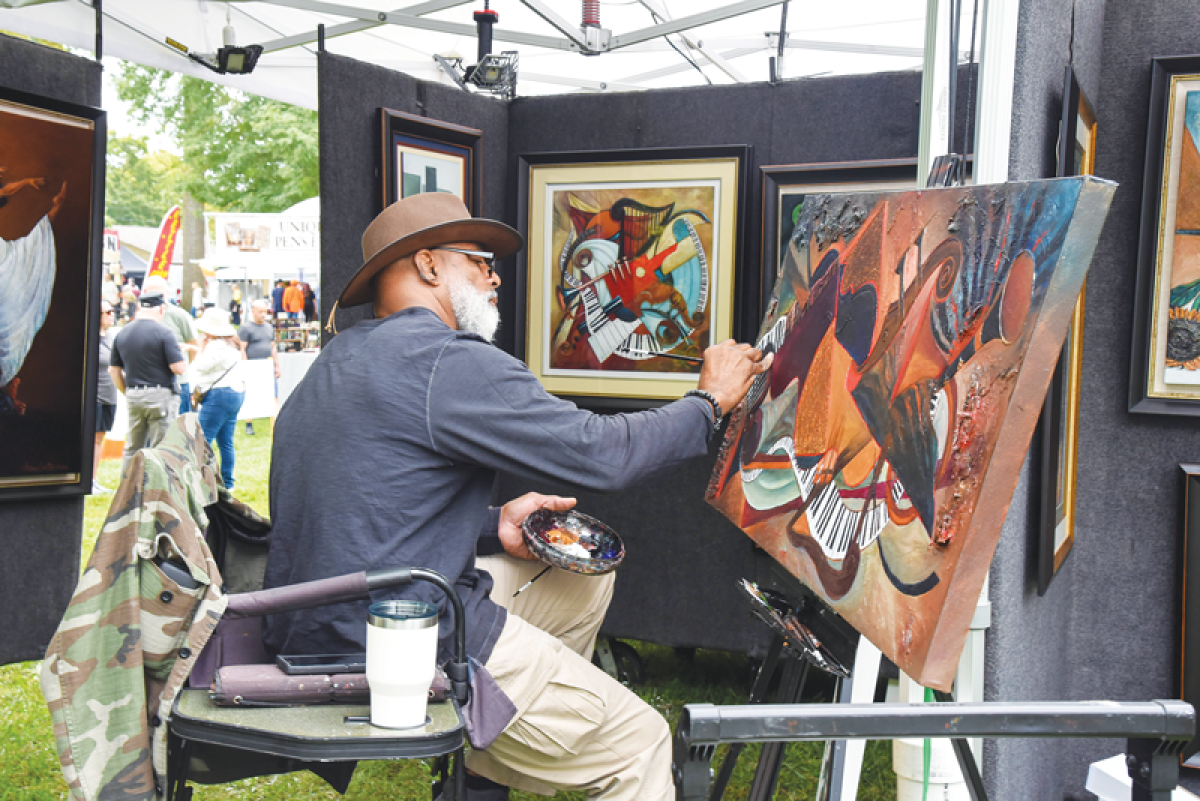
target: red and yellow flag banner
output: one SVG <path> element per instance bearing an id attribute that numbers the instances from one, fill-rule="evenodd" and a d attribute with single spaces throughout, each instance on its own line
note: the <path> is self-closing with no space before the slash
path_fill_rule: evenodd
<path id="1" fill-rule="evenodd" d="M 181 210 L 179 206 L 173 206 L 166 214 L 160 226 L 159 238 L 147 272 L 147 277 L 159 276 L 167 280 L 181 222 Z"/>

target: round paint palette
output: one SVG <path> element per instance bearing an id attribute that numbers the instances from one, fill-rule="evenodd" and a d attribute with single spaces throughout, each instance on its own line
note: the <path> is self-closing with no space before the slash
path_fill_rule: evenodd
<path id="1" fill-rule="evenodd" d="M 597 519 L 576 511 L 555 511 L 542 508 L 531 513 L 522 524 L 526 544 L 539 559 L 551 565 L 574 573 L 594 575 L 607 573 L 615 569 L 625 557 L 625 549 L 622 541 L 615 531 Z"/>

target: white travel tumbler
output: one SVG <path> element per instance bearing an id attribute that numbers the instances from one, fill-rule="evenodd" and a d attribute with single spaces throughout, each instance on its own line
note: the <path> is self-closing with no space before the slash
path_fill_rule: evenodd
<path id="1" fill-rule="evenodd" d="M 435 670 L 438 638 L 438 608 L 425 601 L 393 600 L 374 603 L 369 606 L 366 645 L 366 671 L 370 690 L 371 724 L 384 728 L 399 729 L 419 727 L 426 724 L 426 705 Z"/>

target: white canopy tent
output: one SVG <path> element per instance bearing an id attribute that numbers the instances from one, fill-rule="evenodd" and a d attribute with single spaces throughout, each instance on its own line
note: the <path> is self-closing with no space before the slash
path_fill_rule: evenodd
<path id="1" fill-rule="evenodd" d="M 517 95 L 533 95 L 577 91 L 610 91 L 768 80 L 770 57 L 779 55 L 781 22 L 785 27 L 781 78 L 921 68 L 925 48 L 927 8 L 939 0 L 843 0 L 837 3 L 791 2 L 780 0 L 635 0 L 618 3 L 549 3 L 544 0 L 495 0 L 491 5 L 498 15 L 493 52 L 514 51 L 519 55 Z M 0 0 L 0 27 L 90 51 L 96 46 L 97 5 L 102 17 L 104 54 L 207 79 L 309 108 L 316 108 L 317 25 L 325 25 L 326 49 L 426 79 L 454 82 L 435 55 L 473 65 L 478 50 L 472 4 L 461 0 L 230 0 L 55 0 Z M 224 26 L 232 25 L 239 45 L 262 44 L 264 51 L 251 75 L 220 75 L 193 61 L 166 42 L 169 38 L 199 53 L 214 53 L 221 45 Z M 601 26 L 582 26 L 582 5 L 595 5 Z M 964 26 L 969 34 L 971 0 L 967 0 Z"/>

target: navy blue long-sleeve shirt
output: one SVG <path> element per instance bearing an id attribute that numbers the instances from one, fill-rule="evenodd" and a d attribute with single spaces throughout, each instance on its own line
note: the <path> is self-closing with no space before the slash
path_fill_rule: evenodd
<path id="1" fill-rule="evenodd" d="M 272 545 L 264 584 L 266 588 L 382 567 L 413 566 L 438 570 L 457 587 L 466 609 L 468 653 L 484 664 L 504 624 L 506 611 L 488 599 L 492 578 L 474 566 L 477 539 L 495 534 L 499 514 L 488 506 L 496 470 L 571 485 L 581 490 L 616 491 L 638 484 L 652 474 L 705 454 L 713 423 L 707 402 L 691 396 L 653 411 L 599 416 L 548 394 L 524 364 L 475 335 L 451 329 L 431 309 L 413 308 L 341 332 L 322 352 L 282 408 L 275 427 L 271 475 Z M 366 602 L 342 604 L 269 617 L 263 641 L 277 653 L 345 653 L 365 650 Z M 420 582 L 410 587 L 376 593 L 372 600 L 403 597 L 437 602 L 442 610 L 440 661 L 451 656 L 452 611 L 437 588 Z"/>

